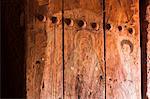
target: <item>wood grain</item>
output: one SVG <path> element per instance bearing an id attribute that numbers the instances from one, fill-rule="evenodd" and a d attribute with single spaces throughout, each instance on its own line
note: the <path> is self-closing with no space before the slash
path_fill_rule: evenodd
<path id="1" fill-rule="evenodd" d="M 103 22 L 102 5 L 102 1 L 96 0 L 89 1 L 85 0 L 64 0 L 64 18 L 69 18 L 72 20 L 74 24 L 72 26 L 68 25 L 65 22 L 64 33 L 64 41 L 65 39 L 64 46 L 65 63 L 64 74 L 64 98 L 67 99 L 104 99 L 105 95 L 105 75 L 103 55 L 104 55 L 104 51 L 103 28 L 102 30 Z M 96 30 L 91 27 L 91 26 L 92 21 L 98 24 L 100 29 Z M 81 28 L 78 24 L 78 20 L 83 20 L 84 25 Z"/>
<path id="2" fill-rule="evenodd" d="M 62 17 L 61 10 L 62 10 L 61 3 L 59 0 L 52 0 L 49 2 L 38 0 L 30 0 L 28 1 L 27 2 L 27 17 L 26 15 L 27 19 L 26 21 L 27 25 L 27 32 L 26 36 L 27 44 L 26 60 L 27 72 L 27 98 L 30 99 L 58 99 L 63 97 L 63 89 L 62 70 L 63 72 L 62 65 L 62 34 L 61 15 Z M 56 23 L 52 23 L 52 19 L 51 21 L 52 16 L 57 17 L 58 21 Z M 44 17 L 44 19 L 41 18 Z"/>
<path id="3" fill-rule="evenodd" d="M 109 99 L 141 99 L 141 69 L 140 64 L 141 66 L 140 59 L 140 42 L 139 21 L 139 1 L 137 0 L 106 0 L 105 3 L 106 12 L 105 19 L 105 24 L 110 24 L 109 29 L 107 26 L 106 31 L 106 98 Z"/>
<path id="4" fill-rule="evenodd" d="M 26 17 L 26 28 L 27 26 L 26 40 L 27 50 L 26 48 L 27 84 L 27 98 L 30 99 L 104 99 L 106 94 L 106 99 L 141 99 L 141 87 L 140 48 L 139 18 L 139 5 L 138 0 L 105 0 L 105 18 L 103 16 L 103 4 L 102 0 L 64 0 L 64 8 L 62 8 L 62 0 L 31 0 L 27 0 Z M 62 26 L 62 9 L 64 12 L 64 28 Z M 103 30 L 103 19 L 105 19 L 106 29 L 106 31 Z M 104 53 L 106 53 L 106 69 L 104 63 Z M 106 34 L 106 45 L 104 45 L 104 35 L 104 31 Z M 104 47 L 105 46 L 106 50 L 104 52 Z M 62 40 L 64 36 L 64 43 Z M 53 16 L 54 20 L 51 20 Z M 66 19 L 70 19 L 67 22 Z M 64 29 L 64 35 L 62 34 Z M 64 69 L 63 66 L 63 61 L 64 63 Z"/>

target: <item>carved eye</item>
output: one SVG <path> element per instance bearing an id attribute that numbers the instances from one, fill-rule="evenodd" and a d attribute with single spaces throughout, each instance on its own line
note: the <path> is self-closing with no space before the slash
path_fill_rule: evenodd
<path id="1" fill-rule="evenodd" d="M 56 16 L 52 16 L 51 19 L 52 23 L 55 24 L 59 21 L 58 20 Z"/>
<path id="2" fill-rule="evenodd" d="M 91 22 L 91 27 L 96 30 L 100 29 L 99 28 L 99 25 L 97 23 L 93 22 L 92 24 Z"/>
<path id="3" fill-rule="evenodd" d="M 85 22 L 82 20 L 78 20 L 78 23 L 77 23 L 79 27 L 84 28 L 86 27 L 86 22 Z"/>

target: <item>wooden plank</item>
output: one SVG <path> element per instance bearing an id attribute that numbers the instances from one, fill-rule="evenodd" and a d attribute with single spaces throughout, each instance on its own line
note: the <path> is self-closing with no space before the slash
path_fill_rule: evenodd
<path id="1" fill-rule="evenodd" d="M 148 33 L 147 36 L 147 41 L 148 39 L 147 46 L 147 91 L 146 96 L 147 94 L 148 99 L 150 98 L 150 1 L 148 2 L 147 0 L 146 4 L 147 2 L 147 6 L 145 6 L 146 8 L 146 19 L 148 23 L 147 26 L 148 24 L 147 29 L 146 33 L 147 32 Z M 145 23 L 145 25 L 146 25 L 146 24 Z"/>
<path id="2" fill-rule="evenodd" d="M 140 45 L 139 16 L 139 0 L 105 0 L 106 16 L 105 20 L 106 26 L 106 98 L 109 99 L 141 99 L 141 76 L 140 49 Z"/>
<path id="3" fill-rule="evenodd" d="M 65 20 L 64 29 L 64 57 L 65 61 L 64 76 L 64 99 L 104 99 L 105 95 L 105 80 L 104 57 L 104 50 L 103 29 L 103 25 L 102 0 L 88 0 L 90 1 L 84 0 L 64 0 L 64 22 Z"/>
<path id="4" fill-rule="evenodd" d="M 51 0 L 49 3 L 48 0 L 28 0 L 27 3 L 26 15 L 27 19 L 26 21 L 27 25 L 27 32 L 26 36 L 27 44 L 26 61 L 27 71 L 27 98 L 30 99 L 58 99 L 63 97 L 63 83 L 62 70 L 63 72 L 62 65 L 62 25 L 61 21 L 62 17 L 61 10 L 62 12 L 62 7 L 61 0 Z"/>

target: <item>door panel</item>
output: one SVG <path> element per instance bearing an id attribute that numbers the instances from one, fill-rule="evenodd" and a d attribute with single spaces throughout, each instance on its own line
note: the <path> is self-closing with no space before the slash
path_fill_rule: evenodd
<path id="1" fill-rule="evenodd" d="M 137 0 L 106 0 L 105 2 L 106 14 L 105 18 L 106 28 L 106 98 L 109 99 L 140 99 L 141 97 L 141 81 L 140 52 L 140 46 L 139 17 L 139 1 Z"/>
<path id="2" fill-rule="evenodd" d="M 30 99 L 99 99 L 140 99 L 141 95 L 141 87 L 140 48 L 139 18 L 139 5 L 138 0 L 105 0 L 105 4 L 103 4 L 102 0 L 63 0 L 64 6 L 62 6 L 62 0 L 27 0 L 26 17 L 27 32 L 26 37 L 27 42 L 26 61 L 27 69 L 26 73 L 27 77 L 27 98 Z M 105 20 L 106 29 L 103 28 L 103 19 Z M 103 11 L 103 5 L 105 5 L 105 11 Z M 103 17 L 103 12 L 105 12 L 105 17 Z"/>
<path id="3" fill-rule="evenodd" d="M 71 0 L 73 1 L 68 0 L 64 0 L 64 52 L 64 99 L 104 99 L 105 95 L 105 78 L 104 59 L 103 61 L 104 55 L 104 49 L 103 30 L 103 21 L 102 4 L 102 0 L 94 0 L 90 1 L 84 0 Z"/>
<path id="4" fill-rule="evenodd" d="M 26 3 L 28 4 L 27 9 L 28 16 L 27 17 L 27 45 L 27 62 L 26 60 L 27 68 L 27 98 L 30 99 L 55 99 L 62 98 L 63 96 L 63 78 L 62 74 L 63 70 L 62 61 L 62 25 L 61 21 L 62 17 L 61 10 L 62 12 L 62 7 L 61 0 L 52 0 L 49 2 L 46 0 L 42 0 L 34 1 L 36 0 L 31 0 Z"/>

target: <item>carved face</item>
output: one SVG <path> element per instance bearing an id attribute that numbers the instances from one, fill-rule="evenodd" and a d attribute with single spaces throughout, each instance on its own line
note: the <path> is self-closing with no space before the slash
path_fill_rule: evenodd
<path id="1" fill-rule="evenodd" d="M 87 39 L 89 38 L 82 38 L 79 43 L 80 48 L 79 46 L 79 48 L 82 50 L 90 50 L 91 48 L 91 44 L 90 40 Z"/>
<path id="2" fill-rule="evenodd" d="M 90 50 L 93 46 L 93 42 L 92 35 L 87 31 L 82 31 L 78 32 L 78 33 L 75 39 L 75 42 L 76 40 L 75 44 L 78 49 L 84 53 L 85 52 L 89 52 Z"/>

